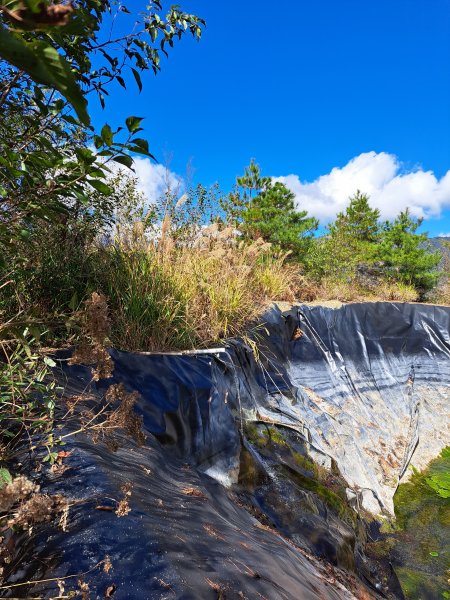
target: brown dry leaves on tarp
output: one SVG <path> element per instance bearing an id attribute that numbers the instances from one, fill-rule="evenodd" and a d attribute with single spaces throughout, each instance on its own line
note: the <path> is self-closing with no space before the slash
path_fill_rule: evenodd
<path id="1" fill-rule="evenodd" d="M 0 512 L 10 514 L 7 523 L 9 527 L 15 526 L 19 526 L 25 529 L 29 529 L 35 524 L 49 521 L 57 514 L 68 508 L 68 501 L 60 495 L 51 495 L 40 493 L 40 487 L 22 476 L 20 476 L 0 489 Z"/>
<path id="2" fill-rule="evenodd" d="M 138 392 L 127 392 L 123 384 L 114 384 L 109 387 L 106 393 L 106 400 L 111 403 L 118 402 L 118 408 L 112 412 L 108 419 L 108 423 L 113 427 L 123 428 L 136 442 L 141 447 L 145 442 L 145 436 L 142 430 L 143 417 L 135 414 L 134 409 L 135 404 L 139 396 Z"/>
<path id="3" fill-rule="evenodd" d="M 79 418 L 81 427 L 75 433 L 86 432 L 94 442 L 104 441 L 110 450 L 116 451 L 123 445 L 123 439 L 115 433 L 120 428 L 140 446 L 145 444 L 146 437 L 142 430 L 143 418 L 134 412 L 134 407 L 139 395 L 136 391 L 128 392 L 123 384 L 112 384 L 107 389 L 104 397 L 105 403 L 101 409 L 97 406 L 83 410 L 82 397 L 72 404 L 72 398 L 67 399 L 73 408 L 73 415 L 76 406 L 80 406 Z"/>
<path id="4" fill-rule="evenodd" d="M 291 338 L 291 341 L 296 341 L 303 337 L 303 333 L 301 329 L 297 326 L 294 331 Z"/>
<path id="5" fill-rule="evenodd" d="M 132 483 L 126 483 L 121 487 L 122 493 L 123 491 L 124 496 L 118 503 L 115 513 L 118 517 L 122 517 L 127 515 L 131 510 L 129 503 L 129 498 L 131 497 Z"/>
<path id="6" fill-rule="evenodd" d="M 197 488 L 190 486 L 186 486 L 182 488 L 181 487 L 181 492 L 185 495 L 197 498 L 204 500 L 208 499 L 206 495 L 200 490 Z"/>
<path id="7" fill-rule="evenodd" d="M 90 299 L 85 302 L 85 310 L 82 321 L 83 331 L 85 339 L 78 347 L 69 361 L 69 364 L 78 364 L 95 365 L 92 369 L 92 373 L 94 381 L 111 377 L 114 365 L 112 360 L 105 347 L 108 338 L 110 327 L 107 302 L 104 295 L 93 292 Z"/>
<path id="8" fill-rule="evenodd" d="M 105 347 L 107 342 L 110 329 L 107 300 L 104 295 L 94 292 L 89 300 L 85 301 L 85 310 L 82 320 L 82 325 L 84 340 L 72 355 L 69 364 L 85 364 L 91 366 L 93 381 L 112 377 L 114 365 L 113 361 Z M 94 411 L 85 411 L 83 427 L 92 432 L 96 438 L 103 437 L 112 449 L 117 449 L 119 445 L 110 431 L 121 428 L 141 446 L 145 443 L 145 437 L 142 431 L 142 418 L 134 413 L 134 406 L 140 395 L 136 392 L 128 392 L 122 384 L 112 384 L 106 391 L 105 398 L 110 408 L 106 411 L 101 410 L 102 420 L 98 420 Z M 68 398 L 69 410 L 73 411 L 83 397 Z"/>

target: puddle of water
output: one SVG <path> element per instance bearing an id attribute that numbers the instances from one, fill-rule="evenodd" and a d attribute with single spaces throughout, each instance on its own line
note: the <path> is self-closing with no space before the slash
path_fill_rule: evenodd
<path id="1" fill-rule="evenodd" d="M 446 447 L 438 458 L 432 461 L 426 470 L 420 473 L 416 471 L 409 482 L 400 485 L 394 498 L 396 521 L 393 529 L 387 532 L 380 544 L 390 553 L 393 566 L 398 577 L 407 600 L 435 600 L 450 599 L 450 447 Z"/>

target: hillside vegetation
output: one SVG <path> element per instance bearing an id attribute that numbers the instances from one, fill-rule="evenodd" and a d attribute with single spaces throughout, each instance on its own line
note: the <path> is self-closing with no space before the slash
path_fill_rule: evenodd
<path id="1" fill-rule="evenodd" d="M 448 265 L 444 262 L 442 271 L 437 268 L 442 259 L 441 253 L 427 246 L 427 235 L 416 232 L 421 223 L 405 211 L 392 222 L 380 222 L 378 210 L 371 208 L 367 195 L 357 191 L 344 212 L 339 214 L 323 235 L 314 235 L 320 223 L 295 207 L 293 194 L 282 184 L 260 177 L 258 168 L 253 162 L 230 195 L 221 195 L 217 188 L 207 189 L 200 185 L 174 190 L 168 188 L 163 196 L 152 203 L 138 191 L 138 181 L 131 173 L 121 170 L 107 178 L 108 194 L 87 190 L 84 205 L 59 215 L 56 221 L 38 220 L 4 249 L 0 303 L 3 319 L 12 326 L 15 322 L 32 323 L 34 328 L 45 327 L 54 345 L 76 341 L 78 318 L 84 302 L 94 291 L 106 297 L 112 323 L 110 342 L 119 348 L 133 350 L 182 350 L 215 343 L 227 337 L 242 334 L 272 301 L 351 300 L 445 300 Z"/>

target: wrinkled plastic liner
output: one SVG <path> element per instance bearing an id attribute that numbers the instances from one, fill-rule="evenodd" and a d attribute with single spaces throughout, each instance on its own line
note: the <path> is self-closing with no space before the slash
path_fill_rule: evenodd
<path id="1" fill-rule="evenodd" d="M 355 505 L 375 514 L 393 515 L 393 496 L 400 480 L 407 478 L 411 474 L 410 464 L 421 470 L 450 442 L 450 311 L 448 307 L 393 303 L 350 304 L 337 310 L 318 307 L 302 307 L 294 309 L 284 316 L 285 326 L 280 327 L 280 316 L 275 311 L 269 314 L 266 362 L 254 378 L 260 388 L 262 375 L 268 393 L 258 394 L 254 390 L 248 407 L 269 418 L 302 430 L 316 450 L 334 459 L 349 485 L 349 495 L 354 497 Z"/>
<path id="2" fill-rule="evenodd" d="M 312 458 L 325 467 L 336 466 L 348 483 L 348 497 L 357 510 L 392 513 L 392 495 L 410 463 L 420 468 L 448 444 L 447 430 L 450 387 L 450 354 L 449 331 L 450 309 L 432 306 L 379 303 L 346 306 L 338 310 L 300 307 L 284 314 L 273 308 L 256 334 L 260 350 L 258 360 L 243 342 L 232 342 L 227 353 L 190 355 L 143 355 L 112 351 L 115 367 L 113 379 L 94 384 L 92 390 L 99 397 L 111 383 L 120 382 L 140 394 L 137 410 L 142 416 L 148 443 L 141 448 L 124 436 L 116 453 L 85 435 L 70 438 L 66 449 L 74 451 L 64 463 L 71 468 L 58 478 L 40 474 L 42 488 L 77 501 L 70 509 L 67 533 L 50 526 L 40 527 L 20 540 L 8 583 L 64 577 L 76 574 L 91 586 L 91 597 L 151 599 L 255 598 L 295 600 L 353 598 L 350 584 L 356 577 L 345 578 L 306 552 L 293 536 L 279 535 L 272 526 L 267 528 L 243 500 L 238 483 L 242 449 L 244 421 L 269 422 L 288 429 L 306 444 Z M 90 377 L 88 368 L 67 365 L 62 356 L 67 395 L 84 389 Z M 6 591 L 3 597 L 57 596 L 56 580 Z M 113 510 L 126 488 L 131 490 L 128 515 L 119 518 Z M 108 554 L 113 570 L 92 569 Z M 66 580 L 66 590 L 76 589 L 78 577 Z M 376 586 L 366 580 L 375 598 Z"/>

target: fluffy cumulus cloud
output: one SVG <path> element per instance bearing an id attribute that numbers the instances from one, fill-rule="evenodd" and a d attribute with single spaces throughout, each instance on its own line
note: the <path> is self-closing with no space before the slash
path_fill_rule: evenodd
<path id="1" fill-rule="evenodd" d="M 325 223 L 330 221 L 348 205 L 348 200 L 358 189 L 369 195 L 371 205 L 379 209 L 383 218 L 389 219 L 394 217 L 408 206 L 414 216 L 426 218 L 439 217 L 442 211 L 450 206 L 450 170 L 439 181 L 432 171 L 417 170 L 405 172 L 396 156 L 386 153 L 367 152 L 359 155 L 351 160 L 342 168 L 333 168 L 330 173 L 322 176 L 312 182 L 302 182 L 297 174 L 273 178 L 277 181 L 281 181 L 295 193 L 298 209 L 305 209 Z"/>
<path id="2" fill-rule="evenodd" d="M 138 187 L 146 196 L 150 204 L 156 203 L 168 189 L 177 194 L 181 195 L 183 191 L 183 183 L 182 178 L 163 165 L 151 162 L 149 158 L 139 157 L 134 157 L 134 164 L 135 174 L 138 180 Z"/>
<path id="3" fill-rule="evenodd" d="M 169 190 L 175 194 L 181 196 L 184 190 L 184 183 L 182 178 L 165 166 L 152 162 L 149 158 L 145 157 L 134 156 L 133 161 L 134 175 L 137 179 L 137 187 L 139 191 L 143 192 L 149 204 L 155 204 L 161 199 L 166 191 Z M 118 163 L 111 162 L 107 165 L 114 174 L 120 170 L 128 174 L 133 175 L 133 173 Z"/>

